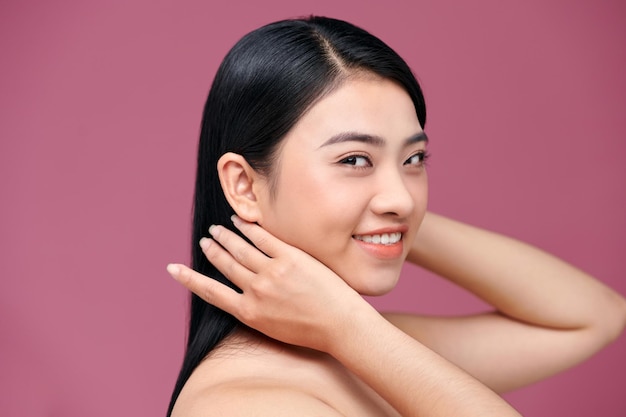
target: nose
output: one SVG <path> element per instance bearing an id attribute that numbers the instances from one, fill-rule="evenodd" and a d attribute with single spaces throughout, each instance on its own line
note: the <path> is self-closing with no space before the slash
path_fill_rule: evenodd
<path id="1" fill-rule="evenodd" d="M 410 216 L 416 207 L 415 194 L 411 192 L 410 186 L 415 187 L 419 185 L 413 180 L 414 184 L 410 182 L 411 179 L 405 178 L 402 173 L 395 170 L 389 170 L 385 172 L 380 172 L 376 182 L 376 189 L 370 203 L 371 208 L 373 212 L 379 215 L 384 215 L 405 218 Z"/>

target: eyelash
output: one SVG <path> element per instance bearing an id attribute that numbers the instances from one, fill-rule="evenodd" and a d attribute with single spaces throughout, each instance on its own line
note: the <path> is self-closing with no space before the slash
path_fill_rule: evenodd
<path id="1" fill-rule="evenodd" d="M 414 154 L 404 162 L 406 163 L 410 160 L 416 156 L 420 158 L 419 163 L 420 166 L 423 166 L 427 164 L 429 157 L 430 159 L 430 155 L 427 151 L 423 150 L 418 152 Z"/>
<path id="2" fill-rule="evenodd" d="M 359 154 L 355 154 L 346 157 L 339 161 L 338 163 L 352 166 L 356 169 L 364 169 L 372 166 L 371 160 L 367 155 Z M 419 167 L 424 166 L 428 160 L 430 156 L 429 152 L 423 151 L 419 151 L 409 157 L 403 164 L 407 164 L 412 158 L 419 157 Z M 367 165 L 357 165 L 356 162 L 360 158 L 365 159 Z"/>
<path id="3" fill-rule="evenodd" d="M 350 165 L 353 166 L 357 169 L 361 169 L 365 168 L 370 167 L 372 166 L 370 158 L 366 155 L 358 154 L 354 154 L 346 157 L 339 161 L 340 164 Z M 359 159 L 364 159 L 366 162 L 366 166 L 361 165 L 361 166 L 357 165 L 356 162 Z"/>

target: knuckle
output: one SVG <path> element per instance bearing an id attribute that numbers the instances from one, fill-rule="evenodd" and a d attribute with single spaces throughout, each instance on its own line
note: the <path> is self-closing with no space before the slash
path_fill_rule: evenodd
<path id="1" fill-rule="evenodd" d="M 201 292 L 200 290 L 198 295 L 205 301 L 208 303 L 212 303 L 214 299 L 214 294 L 213 289 L 209 286 L 205 286 Z"/>
<path id="2" fill-rule="evenodd" d="M 263 251 L 268 249 L 270 242 L 270 240 L 268 236 L 262 235 L 258 235 L 260 236 L 255 236 L 255 238 L 253 242 L 257 248 L 261 249 Z"/>
<path id="3" fill-rule="evenodd" d="M 274 267 L 274 273 L 276 277 L 276 278 L 283 279 L 288 278 L 292 269 L 292 267 L 291 262 L 287 261 L 285 262 L 278 262 Z"/>
<path id="4" fill-rule="evenodd" d="M 229 262 L 225 267 L 223 272 L 225 276 L 232 280 L 233 277 L 236 277 L 237 269 L 237 263 L 233 262 Z"/>
<path id="5" fill-rule="evenodd" d="M 233 256 L 238 262 L 243 263 L 248 259 L 249 255 L 249 251 L 245 247 L 243 248 L 239 248 L 233 251 Z"/>
<path id="6" fill-rule="evenodd" d="M 255 240 L 256 240 L 256 243 L 260 246 L 264 246 L 267 244 L 268 240 L 267 236 L 259 235 L 261 236 L 257 236 Z"/>
<path id="7" fill-rule="evenodd" d="M 250 291 L 254 294 L 256 298 L 263 298 L 270 293 L 270 288 L 271 286 L 268 280 L 258 277 L 250 283 Z"/>
<path id="8" fill-rule="evenodd" d="M 258 314 L 255 308 L 247 304 L 240 307 L 238 317 L 241 321 L 249 325 L 252 325 L 258 321 Z"/>

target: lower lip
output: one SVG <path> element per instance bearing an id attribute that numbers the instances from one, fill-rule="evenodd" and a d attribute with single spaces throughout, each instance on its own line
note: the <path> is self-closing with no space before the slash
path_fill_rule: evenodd
<path id="1" fill-rule="evenodd" d="M 360 247 L 371 255 L 377 258 L 382 259 L 396 259 L 401 257 L 403 253 L 403 244 L 401 240 L 396 243 L 388 245 L 369 243 L 358 239 L 354 239 Z"/>

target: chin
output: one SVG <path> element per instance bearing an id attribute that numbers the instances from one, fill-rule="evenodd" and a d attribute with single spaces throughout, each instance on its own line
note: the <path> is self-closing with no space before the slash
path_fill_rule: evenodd
<path id="1" fill-rule="evenodd" d="M 381 279 L 381 276 L 376 279 L 373 278 L 369 281 L 361 281 L 357 283 L 351 287 L 361 295 L 366 296 L 380 296 L 384 295 L 388 293 L 396 287 L 399 277 L 398 275 L 392 279 Z"/>

